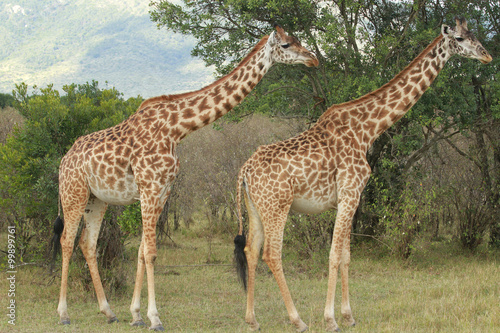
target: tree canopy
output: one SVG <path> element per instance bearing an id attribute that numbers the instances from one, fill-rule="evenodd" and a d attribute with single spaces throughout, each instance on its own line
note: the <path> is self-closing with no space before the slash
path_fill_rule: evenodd
<path id="1" fill-rule="evenodd" d="M 151 18 L 159 27 L 195 37 L 197 43 L 191 54 L 200 58 L 208 65 L 214 65 L 219 75 L 227 73 L 244 54 L 264 35 L 272 32 L 272 24 L 276 22 L 316 53 L 320 61 L 318 68 L 274 66 L 243 104 L 231 113 L 231 117 L 253 112 L 292 117 L 305 117 L 313 122 L 331 105 L 352 100 L 380 87 L 407 66 L 439 33 L 442 24 L 455 26 L 455 16 L 467 19 L 469 28 L 493 57 L 493 62 L 485 66 L 474 60 L 455 57 L 450 60 L 433 84 L 409 113 L 375 142 L 367 156 L 376 182 L 369 183 L 360 210 L 366 212 L 382 190 L 390 189 L 395 198 L 405 194 L 401 191 L 409 171 L 419 171 L 419 161 L 442 141 L 473 165 L 481 175 L 483 189 L 492 209 L 497 209 L 499 201 L 500 177 L 499 105 L 500 3 L 491 1 L 427 0 L 400 1 L 372 0 L 355 1 L 351 0 L 317 1 L 293 0 L 253 1 L 233 0 L 214 1 L 210 0 L 172 2 L 161 0 L 153 0 Z M 453 144 L 449 139 L 460 133 L 472 138 L 474 143 L 472 148 L 464 149 Z M 425 172 L 421 172 L 419 177 L 425 177 Z"/>

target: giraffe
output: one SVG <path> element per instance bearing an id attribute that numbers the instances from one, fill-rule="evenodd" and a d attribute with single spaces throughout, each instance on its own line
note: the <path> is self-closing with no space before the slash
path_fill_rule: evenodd
<path id="1" fill-rule="evenodd" d="M 132 326 L 145 326 L 140 313 L 140 296 L 145 270 L 147 275 L 148 297 L 148 317 L 154 330 L 164 330 L 156 307 L 154 285 L 154 263 L 157 255 L 155 229 L 158 218 L 170 193 L 170 187 L 179 169 L 179 161 L 176 154 L 176 147 L 180 140 L 190 133 L 215 121 L 241 102 L 258 83 L 274 63 L 303 64 L 309 67 L 319 65 L 316 56 L 305 48 L 296 38 L 288 35 L 278 24 L 270 35 L 264 36 L 232 72 L 200 90 L 183 94 L 158 96 L 145 100 L 134 114 L 118 125 L 80 137 L 62 159 L 59 172 L 59 204 L 64 216 L 64 220 L 59 216 L 56 220 L 54 230 L 60 237 L 62 252 L 62 272 L 59 304 L 57 309 L 62 324 L 70 324 L 67 308 L 67 289 L 68 267 L 80 221 L 83 215 L 84 227 L 79 243 L 90 270 L 100 310 L 111 323 L 118 320 L 108 304 L 101 282 L 96 261 L 96 245 L 103 217 L 108 204 L 127 205 L 137 201 L 141 202 L 143 232 L 139 249 L 135 286 L 130 310 L 133 318 Z"/>
<path id="2" fill-rule="evenodd" d="M 488 63 L 493 59 L 469 30 L 465 20 L 456 19 L 456 27 L 442 26 L 440 35 L 415 59 L 407 67 L 381 88 L 355 100 L 332 106 L 322 115 L 314 126 L 295 137 L 276 143 L 259 147 L 241 168 L 238 177 L 237 200 L 239 224 L 239 233 L 235 239 L 235 257 L 239 274 L 247 291 L 247 307 L 245 319 L 251 330 L 259 329 L 254 310 L 255 272 L 259 254 L 263 245 L 262 257 L 274 275 L 282 295 L 290 319 L 299 332 L 308 329 L 298 314 L 286 283 L 282 267 L 281 256 L 284 226 L 290 209 L 301 213 L 314 214 L 335 208 L 337 212 L 329 258 L 329 279 L 324 317 L 327 331 L 338 331 L 339 327 L 334 318 L 334 297 L 338 271 L 340 265 L 342 290 L 341 313 L 349 326 L 355 325 L 349 301 L 348 284 L 348 271 L 350 260 L 350 239 L 352 219 L 371 171 L 366 159 L 366 154 L 374 140 L 405 114 L 417 101 L 431 84 L 450 57 L 456 54 Z M 241 210 L 242 191 L 248 214 L 249 223 L 247 238 L 244 234 Z"/>

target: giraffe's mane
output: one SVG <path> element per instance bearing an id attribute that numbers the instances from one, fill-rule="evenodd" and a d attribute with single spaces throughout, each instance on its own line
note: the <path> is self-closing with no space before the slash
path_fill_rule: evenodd
<path id="1" fill-rule="evenodd" d="M 210 89 L 219 84 L 223 82 L 229 78 L 238 70 L 242 67 L 246 65 L 255 54 L 263 48 L 267 41 L 269 37 L 268 35 L 265 35 L 254 47 L 243 59 L 238 65 L 237 67 L 233 69 L 230 73 L 215 81 L 209 85 L 202 88 L 198 90 L 184 93 L 167 95 L 163 95 L 149 98 L 142 102 L 138 110 L 140 110 L 149 105 L 154 104 L 160 102 L 172 101 L 177 99 L 186 98 L 203 92 Z"/>
<path id="2" fill-rule="evenodd" d="M 401 78 L 408 74 L 420 61 L 443 39 L 443 35 L 441 34 L 433 40 L 433 42 L 426 47 L 409 65 L 388 82 L 381 87 L 365 95 L 351 101 L 333 105 L 330 108 L 326 110 L 320 118 L 321 119 L 330 114 L 336 110 L 341 109 L 366 102 L 366 100 L 371 99 L 379 95 L 388 89 L 394 84 Z"/>

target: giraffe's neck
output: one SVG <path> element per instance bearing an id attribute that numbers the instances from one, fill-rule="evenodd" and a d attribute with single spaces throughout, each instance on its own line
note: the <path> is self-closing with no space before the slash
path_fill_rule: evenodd
<path id="1" fill-rule="evenodd" d="M 259 82 L 273 64 L 271 47 L 267 42 L 269 36 L 265 36 L 232 72 L 199 91 L 176 95 L 165 95 L 148 99 L 142 103 L 136 115 L 151 113 L 155 113 L 169 129 L 169 135 L 175 141 L 179 141 L 190 133 L 213 122 L 227 113 L 241 102 Z"/>
<path id="2" fill-rule="evenodd" d="M 378 89 L 354 101 L 332 106 L 318 121 L 330 119 L 335 123 L 350 127 L 358 134 L 360 143 L 368 149 L 374 141 L 378 137 L 404 115 L 418 100 L 432 83 L 440 72 L 451 55 L 446 44 L 446 40 L 440 35 L 418 56 L 401 72 L 385 85 Z"/>

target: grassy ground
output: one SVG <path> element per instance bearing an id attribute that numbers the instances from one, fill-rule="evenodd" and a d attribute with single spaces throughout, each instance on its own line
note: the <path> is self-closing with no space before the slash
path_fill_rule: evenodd
<path id="1" fill-rule="evenodd" d="M 436 243 L 421 247 L 411 261 L 401 261 L 388 256 L 382 256 L 370 245 L 353 246 L 350 279 L 351 304 L 357 324 L 355 328 L 344 327 L 340 314 L 340 291 L 337 292 L 336 317 L 343 332 L 500 332 L 500 262 L 498 253 L 484 252 L 474 255 L 457 254 L 451 245 Z M 160 245 L 156 273 L 156 294 L 159 313 L 166 330 L 177 332 L 248 332 L 244 320 L 246 297 L 236 278 L 233 267 L 225 265 L 232 263 L 232 238 L 212 240 L 210 255 L 207 240 L 180 233 L 173 236 L 179 247 Z M 68 302 L 71 326 L 61 326 L 56 312 L 60 279 L 59 275 L 52 281 L 45 268 L 29 265 L 20 267 L 16 276 L 16 326 L 9 325 L 5 315 L 1 315 L 0 332 L 146 332 L 145 328 L 129 327 L 131 316 L 129 311 L 135 271 L 137 245 L 136 241 L 129 245 L 127 255 L 130 259 L 124 262 L 127 267 L 127 285 L 124 290 L 109 297 L 109 303 L 121 322 L 107 325 L 104 315 L 100 314 L 93 290 L 89 291 L 77 283 L 69 286 Z M 298 311 L 311 332 L 324 332 L 323 310 L 327 286 L 326 267 L 315 267 L 315 263 L 295 262 L 293 252 L 285 251 L 284 260 L 286 277 Z M 263 332 L 294 332 L 275 281 L 262 261 L 258 269 L 256 291 L 256 315 Z M 8 284 L 5 277 L 0 280 L 1 308 L 6 312 Z M 142 315 L 146 320 L 147 304 L 147 291 L 144 285 L 142 297 Z M 176 265 L 204 264 L 210 256 L 211 261 L 222 265 L 186 267 Z"/>

